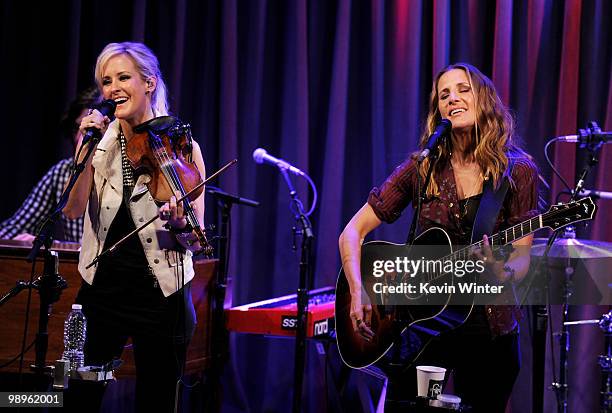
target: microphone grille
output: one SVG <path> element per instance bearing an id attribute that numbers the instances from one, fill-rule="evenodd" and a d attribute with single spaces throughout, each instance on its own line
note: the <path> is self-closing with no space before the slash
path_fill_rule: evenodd
<path id="1" fill-rule="evenodd" d="M 104 115 L 110 117 L 108 118 L 113 118 L 114 113 L 117 105 L 115 101 L 111 99 L 108 99 L 103 101 L 96 105 L 96 109 L 101 113 Z"/>
<path id="2" fill-rule="evenodd" d="M 267 153 L 268 152 L 264 149 L 262 148 L 259 148 L 255 149 L 252 155 L 253 159 L 256 163 L 261 164 L 264 162 L 264 158 Z"/>

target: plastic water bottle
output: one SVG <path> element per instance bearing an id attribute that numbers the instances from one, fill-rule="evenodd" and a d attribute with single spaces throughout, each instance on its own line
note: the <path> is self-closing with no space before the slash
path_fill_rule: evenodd
<path id="1" fill-rule="evenodd" d="M 68 360 L 70 363 L 70 371 L 76 371 L 79 367 L 83 367 L 84 363 L 84 346 L 86 337 L 87 323 L 85 316 L 82 311 L 82 305 L 78 304 L 73 304 L 72 309 L 67 318 L 64 325 L 64 352 L 62 358 Z"/>

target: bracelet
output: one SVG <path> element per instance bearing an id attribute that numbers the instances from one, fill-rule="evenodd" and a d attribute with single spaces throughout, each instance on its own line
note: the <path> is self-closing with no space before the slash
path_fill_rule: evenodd
<path id="1" fill-rule="evenodd" d="M 514 248 L 511 243 L 496 249 L 494 249 L 493 254 L 496 261 L 502 261 L 505 263 L 509 260 L 510 256 L 514 250 Z"/>
<path id="2" fill-rule="evenodd" d="M 510 265 L 505 265 L 503 268 L 504 271 L 509 275 L 508 280 L 512 280 L 514 277 L 515 273 L 515 269 L 509 266 Z"/>
<path id="3" fill-rule="evenodd" d="M 192 233 L 176 233 L 175 236 L 179 242 L 183 242 L 188 246 L 190 247 L 198 241 L 197 237 L 194 239 L 191 238 Z"/>
<path id="4" fill-rule="evenodd" d="M 188 222 L 185 227 L 181 228 L 177 228 L 172 226 L 168 223 L 163 226 L 175 235 L 182 234 L 190 234 L 193 230 L 193 226 Z"/>

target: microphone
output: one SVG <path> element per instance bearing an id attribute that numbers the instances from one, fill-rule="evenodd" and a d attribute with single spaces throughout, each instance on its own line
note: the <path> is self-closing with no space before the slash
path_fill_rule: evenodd
<path id="1" fill-rule="evenodd" d="M 612 132 L 602 132 L 600 128 L 596 122 L 592 121 L 588 123 L 587 128 L 583 129 L 579 129 L 579 133 L 575 135 L 568 135 L 556 137 L 557 141 L 563 142 L 574 143 L 580 143 L 581 147 L 595 143 L 608 143 L 612 141 Z"/>
<path id="2" fill-rule="evenodd" d="M 276 166 L 282 170 L 286 170 L 296 175 L 306 176 L 306 174 L 299 169 L 293 166 L 287 162 L 281 159 L 276 158 L 268 154 L 266 150 L 262 148 L 257 148 L 253 153 L 253 159 L 256 163 L 260 164 L 267 163 Z"/>
<path id="3" fill-rule="evenodd" d="M 572 143 L 584 143 L 595 140 L 601 141 L 604 143 L 609 143 L 612 139 L 612 132 L 603 132 L 599 133 L 582 135 L 584 134 L 566 135 L 557 137 L 557 141 Z"/>
<path id="4" fill-rule="evenodd" d="M 449 134 L 452 128 L 452 124 L 450 120 L 446 119 L 442 119 L 441 121 L 434 131 L 430 136 L 426 145 L 417 158 L 417 162 L 421 162 L 429 156 L 432 150 L 434 150 L 438 145 L 442 143 L 444 138 Z"/>
<path id="5" fill-rule="evenodd" d="M 94 109 L 98 110 L 103 116 L 108 116 L 112 121 L 114 118 L 114 113 L 116 109 L 116 103 L 113 99 L 105 100 L 94 106 Z M 86 143 L 92 139 L 96 140 L 100 139 L 100 130 L 91 126 L 90 128 L 87 128 L 82 140 L 82 144 Z"/>
<path id="6" fill-rule="evenodd" d="M 581 196 L 582 196 L 586 197 L 591 196 L 595 198 L 595 199 L 599 199 L 612 200 L 612 192 L 600 191 L 598 190 L 584 189 L 579 192 L 580 197 Z"/>

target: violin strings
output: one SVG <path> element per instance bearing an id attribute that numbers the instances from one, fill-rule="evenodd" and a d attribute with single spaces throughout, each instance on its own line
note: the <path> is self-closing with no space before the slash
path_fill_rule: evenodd
<path id="1" fill-rule="evenodd" d="M 173 190 L 178 190 L 183 197 L 186 193 L 177 173 L 171 164 L 171 159 L 157 136 L 155 136 L 154 139 L 150 140 L 156 157 L 164 174 L 170 185 L 174 187 Z M 187 214 L 188 222 L 195 228 L 200 228 L 199 222 L 189 202 L 183 202 L 184 210 Z"/>

